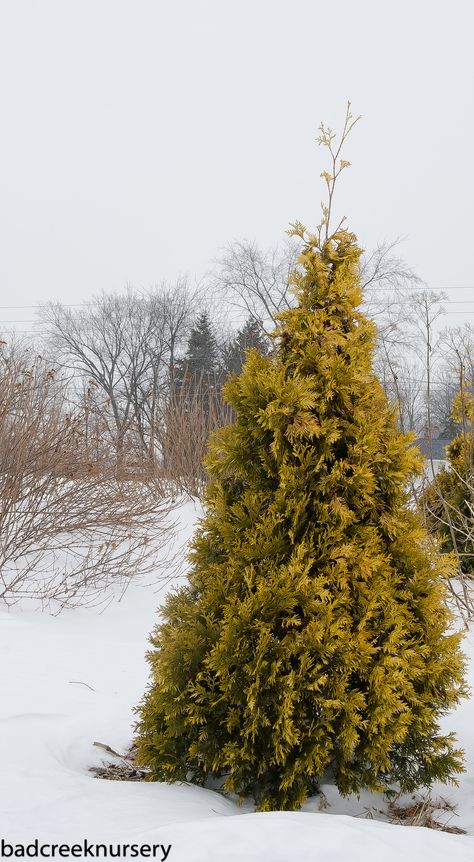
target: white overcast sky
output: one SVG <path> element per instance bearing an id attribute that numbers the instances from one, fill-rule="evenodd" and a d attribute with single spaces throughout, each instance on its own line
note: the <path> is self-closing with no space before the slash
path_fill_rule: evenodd
<path id="1" fill-rule="evenodd" d="M 320 119 L 339 129 L 348 98 L 363 118 L 353 132 L 344 154 L 353 164 L 341 180 L 337 208 L 367 250 L 381 240 L 406 234 L 403 257 L 430 286 L 448 288 L 451 299 L 449 323 L 474 322 L 473 203 L 474 62 L 473 58 L 474 4 L 471 0 L 292 0 L 0 0 L 0 277 L 2 306 L 28 305 L 52 299 L 78 304 L 100 291 L 120 290 L 127 283 L 143 288 L 185 273 L 200 279 L 221 247 L 233 239 L 254 238 L 264 246 L 280 241 L 291 220 L 299 219 L 312 228 L 318 223 L 325 153 L 315 142 Z M 31 318 L 32 310 L 1 310 L 1 321 Z"/>

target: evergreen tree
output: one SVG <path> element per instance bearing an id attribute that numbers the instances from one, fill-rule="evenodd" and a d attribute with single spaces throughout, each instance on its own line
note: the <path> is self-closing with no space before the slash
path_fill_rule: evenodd
<path id="1" fill-rule="evenodd" d="M 191 331 L 185 356 L 179 363 L 180 377 L 199 382 L 202 378 L 215 379 L 218 367 L 218 350 L 213 327 L 208 312 L 204 311 L 199 316 Z"/>
<path id="2" fill-rule="evenodd" d="M 268 343 L 262 331 L 260 324 L 254 318 L 249 318 L 233 340 L 225 347 L 223 353 L 222 372 L 222 376 L 224 380 L 232 373 L 237 374 L 241 373 L 245 360 L 246 351 L 251 348 L 258 350 L 264 356 L 268 351 Z"/>
<path id="3" fill-rule="evenodd" d="M 235 423 L 215 433 L 206 462 L 212 481 L 207 491 L 205 515 L 192 543 L 190 583 L 169 596 L 151 641 L 152 683 L 139 710 L 138 755 L 153 779 L 204 782 L 210 776 L 222 776 L 224 789 L 254 797 L 260 810 L 296 808 L 330 775 L 341 792 L 384 789 L 396 781 L 405 792 L 437 780 L 453 780 L 463 765 L 452 735 L 440 733 L 438 720 L 465 693 L 459 635 L 450 633 L 443 581 L 452 563 L 432 546 L 418 515 L 409 509 L 405 489 L 410 477 L 422 468 L 411 438 L 398 430 L 395 416 L 372 369 L 376 327 L 358 310 L 361 299 L 357 265 L 360 254 L 353 235 L 341 230 L 324 240 L 295 227 L 305 244 L 293 282 L 298 305 L 282 314 L 274 336 L 276 349 L 266 356 L 251 350 L 240 376 L 231 377 L 223 390 L 237 417 Z"/>
<path id="4" fill-rule="evenodd" d="M 220 396 L 218 348 L 214 331 L 208 312 L 204 311 L 199 316 L 191 331 L 185 356 L 176 365 L 174 380 L 174 390 L 180 394 L 191 403 L 197 398 L 201 401 L 207 413 L 212 399 Z"/>

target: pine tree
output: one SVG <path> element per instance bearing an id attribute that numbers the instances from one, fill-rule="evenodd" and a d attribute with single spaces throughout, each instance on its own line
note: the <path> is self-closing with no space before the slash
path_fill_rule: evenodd
<path id="1" fill-rule="evenodd" d="M 179 363 L 180 373 L 180 378 L 197 381 L 203 378 L 214 379 L 218 366 L 218 350 L 214 330 L 208 312 L 204 311 L 199 316 L 191 331 L 185 356 Z"/>
<path id="2" fill-rule="evenodd" d="M 339 228 L 328 234 L 335 181 L 348 162 L 339 159 L 342 143 L 354 124 L 349 103 L 341 141 L 337 148 L 332 131 L 322 125 L 319 141 L 331 151 L 332 172 L 323 172 L 329 194 L 317 235 L 308 235 L 299 222 L 292 229 L 304 245 L 293 280 L 297 306 L 281 314 L 273 336 L 276 348 L 266 355 L 250 350 L 240 376 L 232 375 L 223 390 L 237 420 L 212 435 L 206 465 L 212 480 L 206 492 L 206 511 L 191 545 L 189 584 L 169 596 L 150 642 L 151 685 L 138 711 L 138 759 L 150 768 L 151 779 L 204 781 L 219 775 L 226 790 L 254 798 L 260 810 L 297 808 L 329 776 L 343 794 L 362 789 L 383 790 L 396 783 L 405 791 L 454 778 L 464 767 L 452 734 L 441 734 L 438 721 L 466 692 L 458 635 L 448 630 L 452 620 L 445 601 L 444 578 L 453 571 L 450 557 L 437 553 L 418 515 L 409 508 L 405 487 L 422 466 L 410 436 L 402 433 L 372 367 L 376 327 L 360 313 L 359 250 L 353 235 Z"/>
<path id="3" fill-rule="evenodd" d="M 197 398 L 201 401 L 206 412 L 208 413 L 212 400 L 220 397 L 218 352 L 218 348 L 214 331 L 208 312 L 204 311 L 199 316 L 191 331 L 185 356 L 177 363 L 173 382 L 174 390 L 191 403 Z"/>
<path id="4" fill-rule="evenodd" d="M 248 318 L 241 330 L 239 330 L 236 336 L 225 348 L 223 352 L 222 371 L 222 376 L 224 381 L 230 373 L 239 374 L 241 373 L 245 360 L 246 351 L 250 348 L 254 348 L 264 355 L 268 352 L 268 344 L 260 325 L 254 318 Z"/>

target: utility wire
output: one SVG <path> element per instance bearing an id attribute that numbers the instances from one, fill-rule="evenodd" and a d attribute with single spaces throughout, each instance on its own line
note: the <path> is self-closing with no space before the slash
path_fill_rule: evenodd
<path id="1" fill-rule="evenodd" d="M 16 306 L 12 305 L 4 306 L 0 306 L 0 310 L 13 309 L 34 309 L 43 307 L 42 303 L 37 303 L 34 305 L 24 305 Z M 87 302 L 82 303 L 68 304 L 62 303 L 58 303 L 63 307 L 76 307 L 87 306 L 93 303 Z"/>
<path id="2" fill-rule="evenodd" d="M 474 291 L 474 285 L 450 285 L 446 286 L 427 287 L 426 289 L 434 292 L 438 292 L 448 290 L 469 290 Z M 8 305 L 0 306 L 0 310 L 33 309 L 42 307 L 41 302 L 31 305 Z M 74 307 L 82 307 L 94 304 L 93 301 L 78 303 L 65 303 L 57 302 L 63 307 L 71 308 Z M 393 286 L 388 286 L 372 284 L 368 284 L 367 289 L 371 288 L 379 290 L 394 290 Z M 424 290 L 418 286 L 408 287 L 409 291 L 420 292 Z M 469 302 L 469 300 L 444 300 L 447 302 Z"/>

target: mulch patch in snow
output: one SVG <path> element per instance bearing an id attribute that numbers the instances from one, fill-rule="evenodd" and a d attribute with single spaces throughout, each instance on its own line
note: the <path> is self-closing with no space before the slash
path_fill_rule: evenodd
<path id="1" fill-rule="evenodd" d="M 98 778 L 119 781 L 144 781 L 149 769 L 136 766 L 134 762 L 136 751 L 134 745 L 129 749 L 125 755 L 121 755 L 109 746 L 98 742 L 94 742 L 94 746 L 102 749 L 111 756 L 119 760 L 119 763 L 110 762 L 110 763 L 103 762 L 102 766 L 92 766 L 88 770 Z"/>

